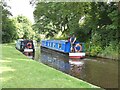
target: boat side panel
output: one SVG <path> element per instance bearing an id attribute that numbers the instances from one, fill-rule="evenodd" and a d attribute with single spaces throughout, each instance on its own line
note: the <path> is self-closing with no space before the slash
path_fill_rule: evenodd
<path id="1" fill-rule="evenodd" d="M 69 53 L 70 51 L 70 42 L 66 42 L 65 47 L 65 52 Z"/>
<path id="2" fill-rule="evenodd" d="M 44 47 L 52 49 L 59 51 L 66 52 L 64 53 L 69 53 L 70 51 L 70 42 L 69 42 L 62 40 L 42 40 L 42 44 L 40 44 Z M 82 45 L 82 51 L 80 52 L 85 52 L 85 47 L 84 43 L 80 42 L 76 42 L 75 44 L 79 43 L 80 44 Z"/>
<path id="3" fill-rule="evenodd" d="M 41 46 L 44 47 L 55 50 L 66 53 L 68 53 L 69 50 L 66 50 L 66 41 L 62 41 L 54 40 L 42 40 L 42 42 Z"/>

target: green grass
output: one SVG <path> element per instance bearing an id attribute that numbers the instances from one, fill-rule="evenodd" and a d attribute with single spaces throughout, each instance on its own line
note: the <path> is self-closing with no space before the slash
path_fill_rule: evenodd
<path id="1" fill-rule="evenodd" d="M 1 58 L 0 63 L 3 65 L 0 65 L 0 78 L 2 82 L 2 88 L 97 88 L 97 87 L 81 80 L 79 80 L 75 78 L 61 72 L 47 66 L 41 63 L 35 61 L 31 59 L 29 59 L 21 53 L 14 48 L 14 45 L 4 44 L 1 46 L 0 44 L 0 47 L 2 47 L 2 60 Z"/>

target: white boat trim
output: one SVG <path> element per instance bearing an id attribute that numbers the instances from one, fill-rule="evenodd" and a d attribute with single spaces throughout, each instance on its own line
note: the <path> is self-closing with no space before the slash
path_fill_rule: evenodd
<path id="1" fill-rule="evenodd" d="M 33 49 L 24 49 L 24 52 L 33 52 Z"/>
<path id="2" fill-rule="evenodd" d="M 69 56 L 85 56 L 85 53 L 69 53 Z"/>

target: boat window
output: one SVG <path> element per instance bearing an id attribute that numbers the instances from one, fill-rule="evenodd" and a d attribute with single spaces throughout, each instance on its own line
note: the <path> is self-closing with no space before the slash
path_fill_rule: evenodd
<path id="1" fill-rule="evenodd" d="M 49 43 L 50 48 L 51 47 L 51 43 Z"/>
<path id="2" fill-rule="evenodd" d="M 53 43 L 53 47 L 55 47 L 55 43 Z"/>
<path id="3" fill-rule="evenodd" d="M 61 49 L 62 48 L 62 44 L 58 44 L 58 48 Z"/>
<path id="4" fill-rule="evenodd" d="M 21 42 L 18 42 L 19 45 L 21 45 Z"/>
<path id="5" fill-rule="evenodd" d="M 51 48 L 53 44 L 54 43 L 51 43 Z"/>
<path id="6" fill-rule="evenodd" d="M 49 47 L 51 43 L 49 41 Z"/>
<path id="7" fill-rule="evenodd" d="M 45 42 L 45 46 L 47 46 L 47 42 Z"/>
<path id="8" fill-rule="evenodd" d="M 50 47 L 52 47 L 52 43 L 50 43 Z"/>
<path id="9" fill-rule="evenodd" d="M 49 43 L 48 41 L 48 45 L 49 47 Z"/>
<path id="10" fill-rule="evenodd" d="M 23 41 L 21 42 L 22 48 L 24 48 L 24 42 Z"/>

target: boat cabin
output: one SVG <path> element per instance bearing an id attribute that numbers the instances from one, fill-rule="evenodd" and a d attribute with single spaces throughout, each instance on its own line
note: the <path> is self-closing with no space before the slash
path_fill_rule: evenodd
<path id="1" fill-rule="evenodd" d="M 71 52 L 70 48 L 71 48 L 70 42 L 67 40 L 42 40 L 41 46 L 44 47 L 55 50 L 65 53 L 70 53 Z M 81 47 L 79 48 L 76 47 L 76 49 L 80 49 L 82 53 L 83 52 L 85 51 L 84 48 L 84 43 L 76 42 L 75 43 L 75 44 L 79 44 L 77 43 L 81 44 Z"/>

